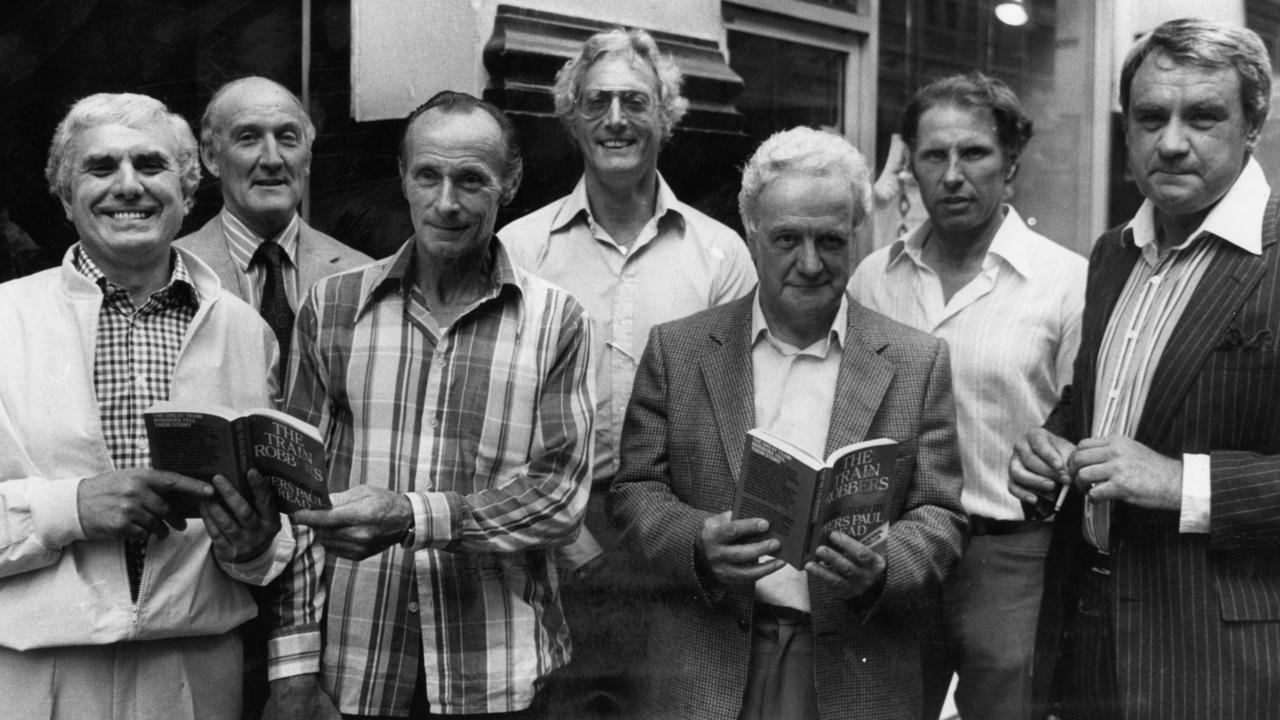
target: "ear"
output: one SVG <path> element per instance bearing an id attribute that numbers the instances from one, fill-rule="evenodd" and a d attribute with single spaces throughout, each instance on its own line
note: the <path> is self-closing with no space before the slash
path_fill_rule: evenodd
<path id="1" fill-rule="evenodd" d="M 74 224 L 72 203 L 70 201 L 66 196 L 60 193 L 58 196 L 64 210 L 65 216 L 68 222 Z"/>
<path id="2" fill-rule="evenodd" d="M 513 174 L 513 176 L 506 185 L 500 199 L 500 205 L 505 206 L 512 202 L 518 190 L 522 180 L 523 172 L 522 164 Z"/>
<path id="3" fill-rule="evenodd" d="M 1260 126 L 1250 128 L 1246 133 L 1246 145 L 1251 156 L 1255 151 L 1260 138 L 1262 127 Z"/>
<path id="4" fill-rule="evenodd" d="M 202 143 L 200 146 L 200 156 L 210 175 L 216 178 L 220 178 L 220 172 L 213 146 L 214 142 Z"/>
<path id="5" fill-rule="evenodd" d="M 1019 156 L 1013 153 L 1009 158 L 1005 170 L 1005 182 L 1008 183 L 1012 182 L 1018 172 L 1019 166 Z"/>

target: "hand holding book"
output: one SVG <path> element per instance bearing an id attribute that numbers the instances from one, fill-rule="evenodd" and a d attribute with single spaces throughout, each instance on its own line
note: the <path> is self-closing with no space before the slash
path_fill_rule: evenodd
<path id="1" fill-rule="evenodd" d="M 718 584 L 726 586 L 742 586 L 749 585 L 781 568 L 786 563 L 776 558 L 761 563 L 762 556 L 777 554 L 781 548 L 781 542 L 775 538 L 763 537 L 769 530 L 769 523 L 762 518 L 730 519 L 731 512 L 727 511 L 707 518 L 704 522 L 696 542 L 695 549 L 697 560 Z"/>
<path id="2" fill-rule="evenodd" d="M 841 531 L 832 531 L 824 544 L 819 546 L 815 552 L 816 560 L 806 563 L 805 571 L 827 583 L 840 599 L 851 600 L 858 599 L 881 583 L 887 565 L 884 557 Z"/>
<path id="3" fill-rule="evenodd" d="M 256 469 L 247 472 L 247 495 L 241 495 L 227 478 L 216 474 L 211 481 L 221 501 L 208 500 L 200 504 L 199 512 L 212 542 L 214 554 L 221 561 L 231 563 L 248 561 L 258 557 L 270 547 L 281 526 L 269 483 Z"/>

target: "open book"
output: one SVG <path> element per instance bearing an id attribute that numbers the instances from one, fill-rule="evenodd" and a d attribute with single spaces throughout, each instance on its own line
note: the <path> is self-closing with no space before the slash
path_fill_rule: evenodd
<path id="1" fill-rule="evenodd" d="M 187 405 L 171 402 L 159 402 L 144 413 L 153 468 L 175 472 L 198 479 L 209 480 L 217 473 L 226 476 L 246 498 L 250 499 L 245 474 L 255 467 L 272 486 L 279 510 L 288 513 L 301 509 L 331 506 L 327 490 L 327 468 L 323 440 L 316 428 L 283 412 L 271 409 L 255 409 L 242 412 L 212 404 Z M 197 516 L 195 502 L 183 510 L 184 516 Z"/>
<path id="2" fill-rule="evenodd" d="M 776 556 L 799 570 L 833 530 L 840 530 L 883 556 L 888 536 L 898 443 L 884 438 L 859 442 L 836 449 L 825 461 L 760 428 L 747 432 L 742 477 L 736 492 L 733 510 L 733 519 L 758 517 L 768 520 L 770 527 L 765 537 L 777 537 L 783 546 Z"/>

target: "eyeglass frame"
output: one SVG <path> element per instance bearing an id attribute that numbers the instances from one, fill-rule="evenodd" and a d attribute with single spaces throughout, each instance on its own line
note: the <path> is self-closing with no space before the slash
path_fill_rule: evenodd
<path id="1" fill-rule="evenodd" d="M 645 119 L 652 116 L 656 112 L 657 102 L 653 95 L 647 91 L 634 88 L 622 88 L 614 89 L 600 88 L 581 94 L 575 103 L 575 110 L 580 117 L 586 120 L 597 120 L 606 116 L 610 113 L 616 99 L 621 114 L 631 120 Z M 608 102 L 597 112 L 588 112 L 587 107 L 590 96 L 608 96 Z M 642 96 L 645 100 L 646 107 L 642 110 L 636 110 L 629 108 L 627 98 L 627 96 Z"/>

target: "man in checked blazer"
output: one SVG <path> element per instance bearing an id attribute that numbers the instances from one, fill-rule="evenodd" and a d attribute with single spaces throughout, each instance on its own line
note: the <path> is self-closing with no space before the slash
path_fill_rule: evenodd
<path id="1" fill-rule="evenodd" d="M 761 146 L 745 168 L 740 206 L 759 280 L 756 292 L 738 301 L 654 328 L 642 358 L 623 430 L 620 471 L 607 502 L 628 546 L 669 583 L 664 606 L 653 624 L 652 697 L 640 717 L 735 718 L 919 718 L 922 693 L 917 639 L 909 618 L 914 599 L 935 590 L 962 550 L 967 523 L 959 502 L 961 484 L 947 348 L 943 342 L 848 301 L 844 291 L 853 261 L 854 231 L 866 216 L 867 170 L 861 155 L 840 136 L 799 128 L 774 135 Z M 761 426 L 819 456 L 856 440 L 886 437 L 901 443 L 894 472 L 900 488 L 894 495 L 886 558 L 841 533 L 832 533 L 802 572 L 772 558 L 779 543 L 758 537 L 768 524 L 761 518 L 731 520 L 729 512 L 740 473 L 746 431 Z"/>
<path id="2" fill-rule="evenodd" d="M 1065 718 L 1275 718 L 1280 711 L 1280 350 L 1280 206 L 1252 154 L 1269 109 L 1271 64 L 1260 38 L 1247 29 L 1202 21 L 1176 19 L 1140 38 L 1123 65 L 1120 94 L 1130 169 L 1146 200 L 1132 221 L 1098 239 L 1090 263 L 1081 343 L 1073 381 L 1044 427 L 1034 430 L 1014 448 L 1010 490 L 1024 500 L 1066 492 L 1048 557 L 1035 669 L 1039 712 Z"/>

